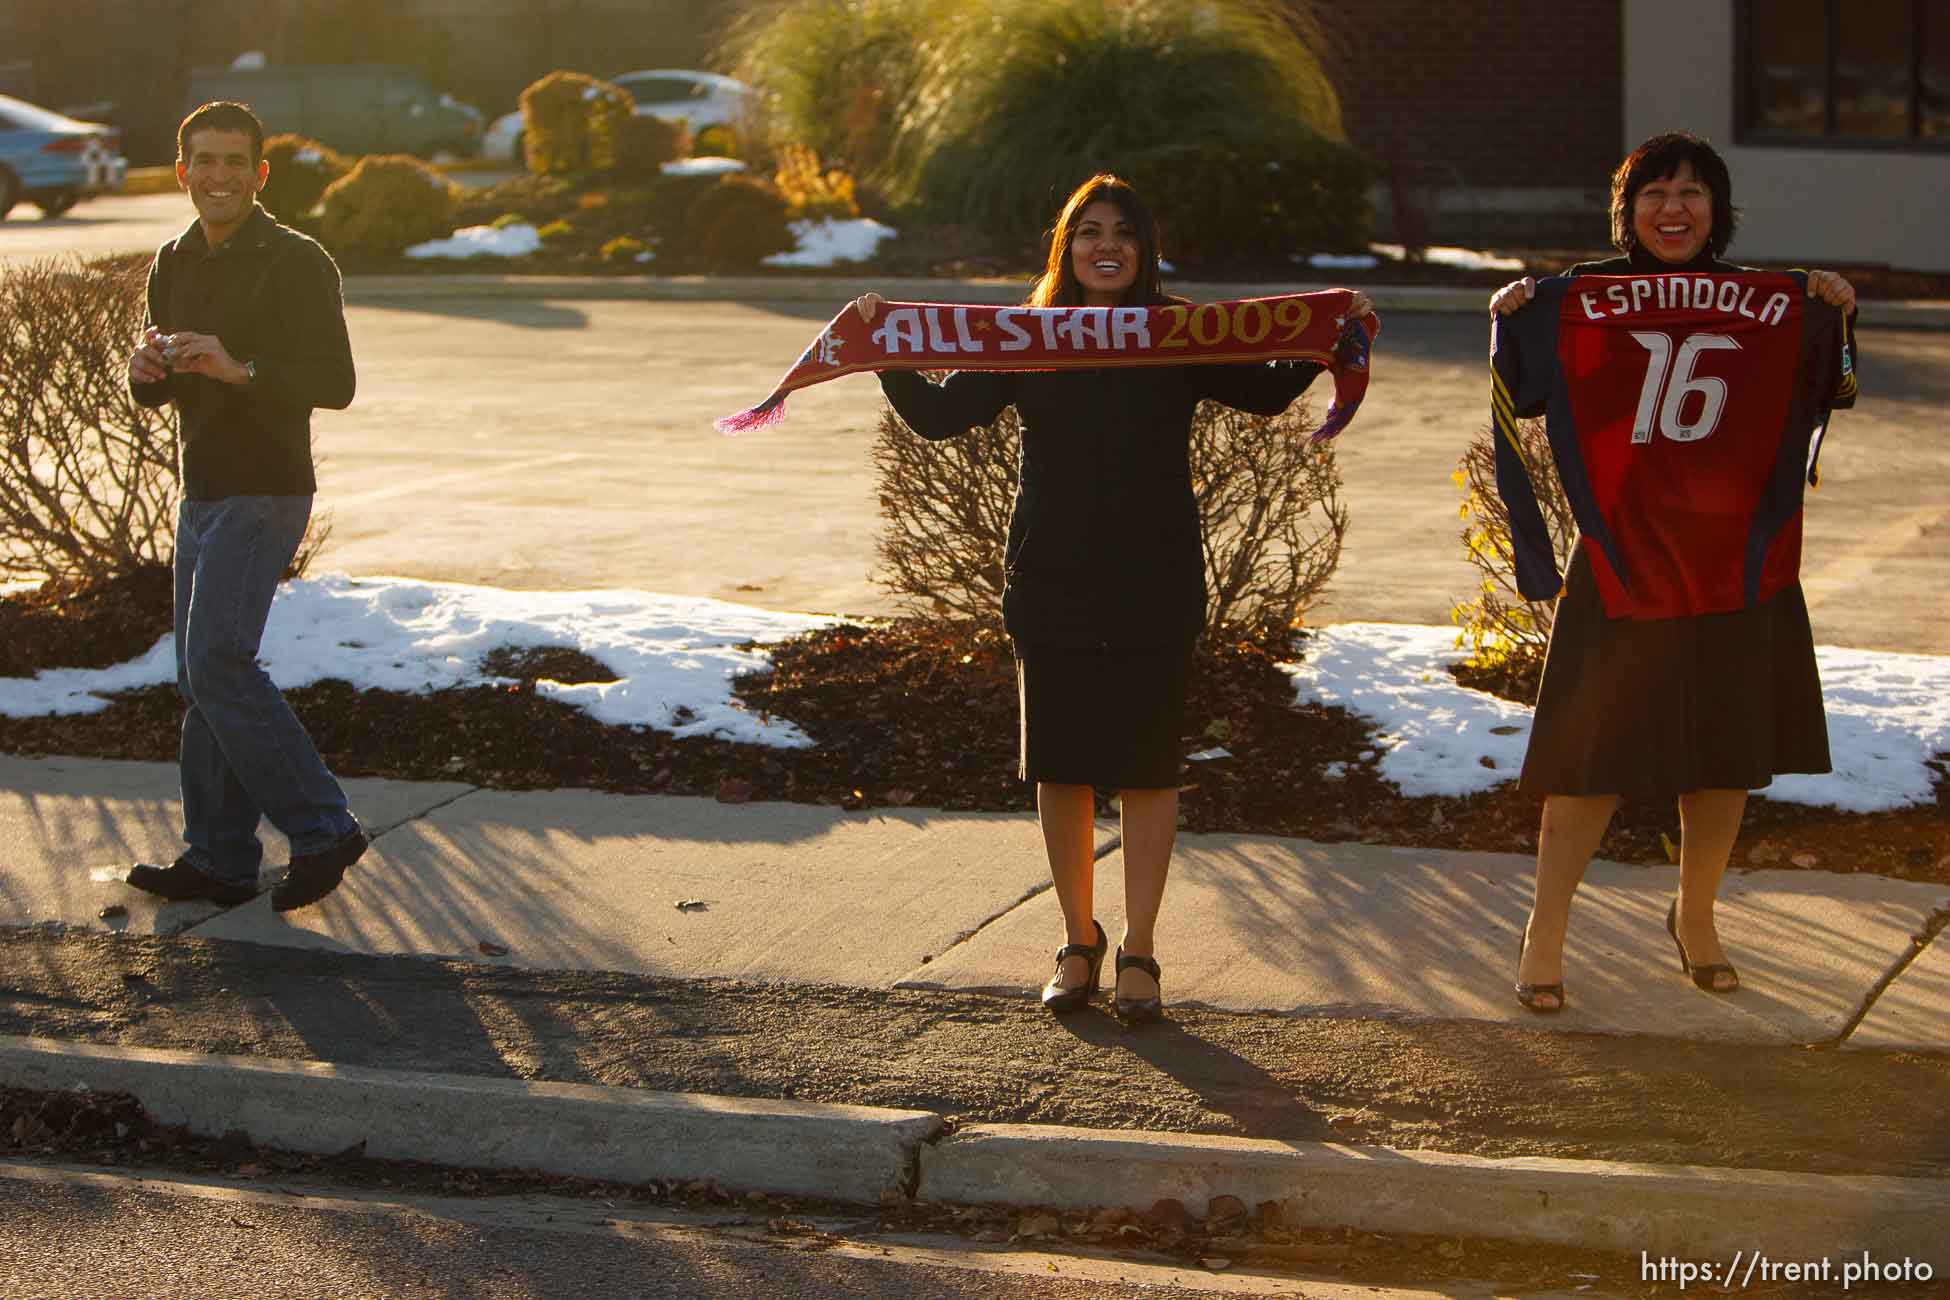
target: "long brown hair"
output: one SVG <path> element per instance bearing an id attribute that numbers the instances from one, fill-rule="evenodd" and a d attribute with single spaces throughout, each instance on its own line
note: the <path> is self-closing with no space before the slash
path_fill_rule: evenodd
<path id="1" fill-rule="evenodd" d="M 1099 200 L 1114 204 L 1136 233 L 1138 244 L 1137 275 L 1123 297 L 1122 305 L 1146 305 L 1168 301 L 1160 283 L 1158 226 L 1155 217 L 1133 187 L 1113 174 L 1099 173 L 1080 185 L 1063 205 L 1050 234 L 1048 258 L 1044 272 L 1026 299 L 1027 305 L 1041 307 L 1083 305 L 1084 293 L 1071 261 L 1071 245 L 1083 212 Z"/>

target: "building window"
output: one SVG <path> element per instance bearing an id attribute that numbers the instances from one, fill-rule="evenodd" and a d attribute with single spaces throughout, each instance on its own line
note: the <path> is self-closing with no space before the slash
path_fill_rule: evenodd
<path id="1" fill-rule="evenodd" d="M 1739 137 L 1743 143 L 1839 147 L 1950 148 L 1950 6 L 1929 0 L 1739 0 L 1736 47 L 1739 60 Z"/>

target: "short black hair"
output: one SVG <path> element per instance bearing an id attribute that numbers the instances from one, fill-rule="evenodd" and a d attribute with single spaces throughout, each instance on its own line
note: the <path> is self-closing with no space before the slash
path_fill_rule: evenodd
<path id="1" fill-rule="evenodd" d="M 179 162 L 187 162 L 190 154 L 190 139 L 195 132 L 203 130 L 242 131 L 250 137 L 253 167 L 262 160 L 265 135 L 263 123 L 246 104 L 233 101 L 215 101 L 202 105 L 191 112 L 181 123 L 177 134 Z"/>
<path id="2" fill-rule="evenodd" d="M 1635 148 L 1618 166 L 1612 174 L 1610 215 L 1612 242 L 1620 252 L 1631 254 L 1638 244 L 1633 225 L 1633 209 L 1637 193 L 1647 182 L 1672 177 L 1682 163 L 1690 163 L 1694 174 L 1705 184 L 1711 195 L 1712 225 L 1706 247 L 1715 258 L 1721 257 L 1732 240 L 1738 223 L 1738 212 L 1732 202 L 1730 173 L 1723 159 L 1706 140 L 1689 132 L 1675 131 L 1654 135 Z"/>

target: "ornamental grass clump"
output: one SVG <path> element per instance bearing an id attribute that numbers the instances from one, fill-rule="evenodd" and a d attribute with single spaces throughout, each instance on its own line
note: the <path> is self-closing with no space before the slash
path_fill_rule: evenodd
<path id="1" fill-rule="evenodd" d="M 1204 401 L 1194 413 L 1189 453 L 1204 544 L 1208 625 L 1280 644 L 1324 591 L 1337 565 L 1350 516 L 1339 496 L 1342 481 L 1331 443 L 1317 446 L 1308 441 L 1316 423 L 1304 402 L 1276 417 L 1256 416 Z M 1002 626 L 1003 564 L 1017 471 L 1020 424 L 1013 406 L 994 422 L 956 438 L 934 442 L 919 438 L 886 406 L 872 448 L 882 526 L 875 578 L 909 614 Z"/>
<path id="2" fill-rule="evenodd" d="M 558 70 L 538 79 L 523 91 L 518 101 L 523 115 L 528 170 L 538 175 L 575 176 L 614 170 L 625 156 L 647 147 L 633 134 L 634 100 L 616 85 L 579 73 Z"/>
<path id="3" fill-rule="evenodd" d="M 454 229 L 455 191 L 445 177 L 418 159 L 400 154 L 364 157 L 347 175 L 330 185 L 321 201 L 320 238 L 333 253 L 358 258 L 396 257 L 410 245 L 444 237 Z"/>
<path id="4" fill-rule="evenodd" d="M 1478 681 L 1509 697 L 1526 701 L 1534 698 L 1550 636 L 1554 603 L 1527 600 L 1518 592 L 1509 517 L 1495 484 L 1495 432 L 1487 426 L 1471 441 L 1452 477 L 1465 496 L 1458 510 L 1462 522 L 1461 539 L 1468 559 L 1480 578 L 1477 593 L 1453 606 L 1450 619 L 1460 628 L 1457 644 L 1470 650 L 1464 666 Z M 1548 531 L 1559 572 L 1567 572 L 1578 539 L 1578 528 L 1552 459 L 1543 420 L 1517 421 L 1519 441 Z"/>
<path id="5" fill-rule="evenodd" d="M 766 255 L 792 250 L 797 244 L 789 228 L 787 202 L 771 185 L 736 174 L 722 176 L 695 197 L 684 215 L 681 232 L 682 257 L 710 270 L 736 270 L 756 267 Z"/>
<path id="6" fill-rule="evenodd" d="M 0 579 L 100 580 L 171 562 L 177 488 L 178 423 L 174 409 L 140 407 L 128 392 L 127 363 L 145 316 L 146 257 L 130 257 L 89 264 L 71 260 L 16 263 L 0 268 Z"/>
<path id="7" fill-rule="evenodd" d="M 264 159 L 269 165 L 268 178 L 257 199 L 271 214 L 287 224 L 305 221 L 319 204 L 327 188 L 352 170 L 353 162 L 324 144 L 296 134 L 286 133 L 270 137 L 264 143 Z"/>

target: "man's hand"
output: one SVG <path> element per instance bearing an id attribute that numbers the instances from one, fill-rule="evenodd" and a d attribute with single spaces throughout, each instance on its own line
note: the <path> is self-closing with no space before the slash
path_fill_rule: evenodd
<path id="1" fill-rule="evenodd" d="M 172 368 L 178 372 L 202 375 L 226 383 L 240 385 L 248 382 L 250 377 L 242 364 L 231 357 L 217 336 L 184 331 L 169 336 L 165 344 Z"/>
<path id="2" fill-rule="evenodd" d="M 145 329 L 129 361 L 128 372 L 131 383 L 148 384 L 160 382 L 168 378 L 169 368 L 164 355 L 165 336 L 152 326 Z"/>

